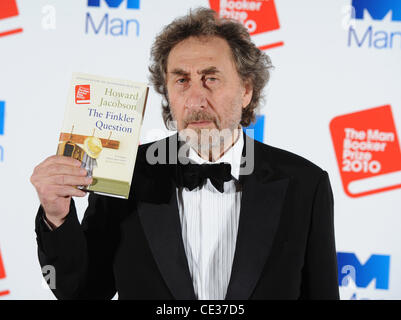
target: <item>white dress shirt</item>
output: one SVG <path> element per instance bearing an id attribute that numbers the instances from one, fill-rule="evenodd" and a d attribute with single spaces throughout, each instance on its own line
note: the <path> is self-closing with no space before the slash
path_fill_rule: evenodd
<path id="1" fill-rule="evenodd" d="M 234 179 L 224 183 L 224 193 L 220 193 L 212 184 L 208 178 L 203 186 L 190 190 L 186 188 L 177 188 L 176 191 L 184 245 L 185 250 L 196 296 L 198 300 L 223 300 L 226 295 L 230 278 L 235 249 L 239 221 L 241 197 L 242 193 L 238 186 L 241 156 L 244 142 L 242 132 L 233 146 L 219 159 L 213 163 L 225 162 L 231 164 L 231 173 Z M 187 157 L 198 164 L 211 163 L 203 159 L 191 148 Z"/>

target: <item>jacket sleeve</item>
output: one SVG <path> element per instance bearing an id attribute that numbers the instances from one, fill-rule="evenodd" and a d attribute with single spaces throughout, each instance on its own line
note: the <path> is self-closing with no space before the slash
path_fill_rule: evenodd
<path id="1" fill-rule="evenodd" d="M 89 204 L 81 225 L 79 222 L 73 200 L 71 200 L 70 210 L 63 224 L 51 232 L 43 220 L 44 214 L 43 207 L 39 208 L 35 223 L 35 229 L 37 236 L 39 262 L 43 270 L 54 270 L 54 281 L 49 281 L 50 288 L 58 299 L 110 299 L 116 294 L 113 272 L 113 257 L 118 237 L 118 217 L 111 212 L 121 210 L 121 200 L 97 195 L 90 193 L 88 200 Z M 51 279 L 51 275 L 49 274 L 45 277 Z"/>
<path id="2" fill-rule="evenodd" d="M 334 204 L 332 190 L 327 172 L 323 171 L 321 175 L 316 188 L 313 204 L 307 246 L 305 256 L 302 279 L 301 296 L 302 299 L 339 299 L 339 294 L 337 264 L 334 227 Z"/>

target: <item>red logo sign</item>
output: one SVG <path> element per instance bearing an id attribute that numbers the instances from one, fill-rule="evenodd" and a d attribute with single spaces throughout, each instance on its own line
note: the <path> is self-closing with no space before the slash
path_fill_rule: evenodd
<path id="1" fill-rule="evenodd" d="M 17 7 L 16 0 L 1 0 L 0 3 L 0 20 L 18 16 L 19 12 Z M 12 28 L 8 30 L 0 30 L 0 37 L 9 35 L 22 32 L 24 30 L 21 28 Z"/>
<path id="2" fill-rule="evenodd" d="M 260 34 L 276 30 L 280 28 L 277 12 L 274 0 L 251 0 L 253 1 L 245 0 L 209 0 L 211 9 L 217 12 L 221 18 L 226 18 L 238 20 L 245 26 L 246 26 L 251 36 Z M 282 41 L 264 45 L 259 47 L 262 51 L 271 48 L 283 45 Z"/>
<path id="3" fill-rule="evenodd" d="M 358 197 L 389 190 L 401 188 L 401 152 L 395 125 L 390 105 L 383 106 L 336 117 L 330 122 L 330 129 L 344 189 L 346 194 L 351 197 Z"/>
<path id="4" fill-rule="evenodd" d="M 78 104 L 89 104 L 90 102 L 90 85 L 76 85 L 75 88 L 75 103 Z"/>
<path id="5" fill-rule="evenodd" d="M 5 279 L 6 277 L 5 269 L 4 266 L 1 254 L 1 250 L 0 252 L 0 280 Z M 11 292 L 8 290 L 1 290 L 0 288 L 0 297 L 3 296 L 7 295 Z"/>

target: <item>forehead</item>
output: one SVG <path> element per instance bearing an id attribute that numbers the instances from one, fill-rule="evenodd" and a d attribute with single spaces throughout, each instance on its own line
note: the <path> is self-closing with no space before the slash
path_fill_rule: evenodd
<path id="1" fill-rule="evenodd" d="M 200 38 L 196 37 L 190 37 L 180 42 L 172 48 L 168 57 L 167 64 L 167 73 L 176 68 L 180 68 L 189 72 L 194 69 L 209 67 L 213 66 L 222 71 L 235 68 L 231 50 L 226 40 L 218 37 L 204 37 Z"/>

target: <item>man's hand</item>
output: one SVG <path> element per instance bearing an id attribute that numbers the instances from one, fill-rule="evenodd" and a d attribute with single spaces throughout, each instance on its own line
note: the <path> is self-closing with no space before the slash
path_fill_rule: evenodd
<path id="1" fill-rule="evenodd" d="M 83 197 L 87 193 L 78 189 L 75 186 L 88 185 L 92 182 L 92 178 L 86 178 L 86 169 L 80 168 L 81 162 L 70 157 L 60 156 L 51 156 L 35 167 L 30 180 L 37 192 L 42 206 L 46 215 L 46 219 L 52 226 L 57 227 L 62 224 L 69 211 L 71 199 L 72 196 Z"/>

